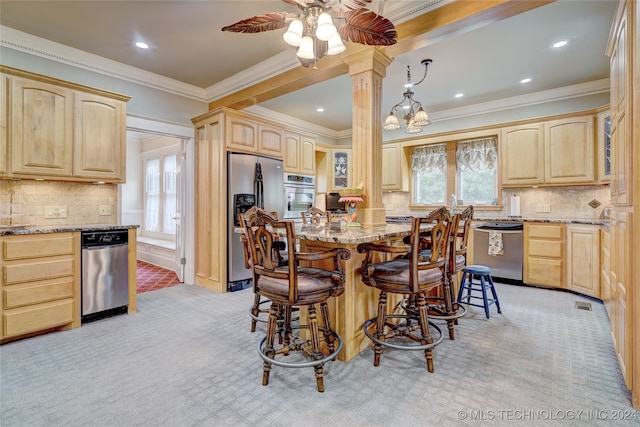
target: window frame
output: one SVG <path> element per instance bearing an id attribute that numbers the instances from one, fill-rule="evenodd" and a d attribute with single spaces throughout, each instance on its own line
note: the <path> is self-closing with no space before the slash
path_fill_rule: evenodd
<path id="1" fill-rule="evenodd" d="M 480 133 L 474 133 L 471 134 L 457 135 L 453 138 L 445 136 L 428 140 L 424 139 L 411 145 L 409 155 L 412 156 L 415 148 L 431 145 L 446 144 L 447 161 L 446 184 L 447 199 L 444 205 L 449 206 L 449 198 L 451 194 L 455 194 L 458 199 L 460 199 L 458 172 L 456 160 L 456 151 L 458 142 L 467 141 L 471 139 L 493 138 L 497 138 L 497 148 L 498 158 L 495 183 L 497 203 L 495 205 L 489 204 L 473 204 L 475 210 L 494 210 L 498 211 L 502 209 L 501 182 L 500 157 L 500 132 Z M 416 179 L 414 171 L 410 169 L 409 208 L 413 210 L 430 210 L 442 206 L 442 204 L 415 204 L 416 188 Z M 457 206 L 463 208 L 469 205 L 465 204 Z"/>
<path id="2" fill-rule="evenodd" d="M 139 231 L 140 236 L 169 241 L 175 241 L 176 237 L 176 233 L 169 233 L 162 231 L 150 231 L 146 229 L 147 195 L 147 161 L 154 159 L 159 159 L 160 177 L 160 192 L 158 204 L 160 213 L 158 219 L 161 229 L 164 227 L 164 204 L 165 199 L 164 195 L 166 186 L 164 180 L 164 163 L 166 157 L 176 155 L 176 168 L 180 168 L 180 162 L 181 148 L 179 144 L 178 145 L 161 148 L 148 151 L 141 153 L 142 171 L 142 184 L 143 204 L 142 223 Z M 178 184 L 176 181 L 176 189 Z"/>

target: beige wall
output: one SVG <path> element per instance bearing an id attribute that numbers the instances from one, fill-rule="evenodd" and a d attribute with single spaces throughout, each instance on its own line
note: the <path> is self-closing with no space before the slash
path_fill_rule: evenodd
<path id="1" fill-rule="evenodd" d="M 523 188 L 502 190 L 502 199 L 504 204 L 501 211 L 486 211 L 476 210 L 474 217 L 479 219 L 506 218 L 510 215 L 510 197 L 515 194 L 520 197 L 520 213 L 523 218 L 558 219 L 600 219 L 604 206 L 610 201 L 610 193 L 609 186 L 575 186 L 567 187 Z M 388 192 L 383 194 L 383 202 L 387 211 L 387 215 L 420 215 L 427 212 L 423 210 L 410 210 L 408 206 L 410 199 L 409 192 Z M 540 204 L 550 204 L 550 213 L 535 212 Z M 593 209 L 589 204 L 592 200 L 597 200 L 601 205 Z"/>
<path id="2" fill-rule="evenodd" d="M 117 185 L 99 185 L 80 183 L 55 182 L 23 180 L 19 181 L 2 180 L 0 184 L 0 224 L 4 226 L 9 225 L 55 226 L 60 225 L 91 225 L 95 224 L 108 225 L 117 225 Z M 45 219 L 45 206 L 66 207 L 68 217 L 64 218 Z M 111 215 L 99 216 L 99 205 L 111 205 Z M 13 218 L 8 218 L 11 211 Z M 12 206 L 8 205 L 13 201 Z"/>

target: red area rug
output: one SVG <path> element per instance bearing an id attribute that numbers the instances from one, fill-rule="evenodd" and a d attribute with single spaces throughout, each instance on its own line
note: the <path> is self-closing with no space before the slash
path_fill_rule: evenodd
<path id="1" fill-rule="evenodd" d="M 171 270 L 166 269 L 138 260 L 137 263 L 137 278 L 136 282 L 138 294 L 165 288 L 181 284 L 175 272 Z"/>

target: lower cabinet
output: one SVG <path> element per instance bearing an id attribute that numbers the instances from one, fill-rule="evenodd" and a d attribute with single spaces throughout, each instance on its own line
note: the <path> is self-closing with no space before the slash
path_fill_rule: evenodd
<path id="1" fill-rule="evenodd" d="M 564 262 L 564 240 L 565 224 L 545 223 L 525 222 L 524 227 L 523 273 L 523 281 L 528 284 L 548 286 L 558 288 L 566 288 L 564 280 L 563 270 Z"/>
<path id="2" fill-rule="evenodd" d="M 603 302 L 610 319 L 613 315 L 612 308 L 612 295 L 610 275 L 610 233 L 608 228 L 603 227 L 600 231 L 600 298 Z"/>
<path id="3" fill-rule="evenodd" d="M 599 238 L 599 226 L 578 224 L 572 224 L 566 226 L 567 239 L 566 252 L 567 267 L 566 282 L 568 289 L 596 298 L 600 298 L 599 285 L 599 253 L 600 249 Z"/>
<path id="4" fill-rule="evenodd" d="M 68 329 L 80 326 L 80 252 L 79 233 L 61 233 L 3 236 L 2 243 L 0 298 L 0 339 L 7 339 L 36 333 L 54 328 Z"/>

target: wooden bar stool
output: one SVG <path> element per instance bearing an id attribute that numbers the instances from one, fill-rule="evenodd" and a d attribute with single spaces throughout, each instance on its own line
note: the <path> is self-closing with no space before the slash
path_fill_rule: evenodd
<path id="1" fill-rule="evenodd" d="M 497 308 L 497 312 L 501 313 L 499 301 L 491 275 L 491 268 L 483 265 L 470 265 L 462 269 L 463 273 L 460 288 L 458 295 L 458 303 L 470 305 L 484 308 L 487 320 L 490 318 L 489 307 L 491 304 L 495 304 Z M 481 299 L 484 304 L 479 304 L 471 303 L 471 299 Z M 480 291 L 482 296 L 472 295 L 472 291 Z M 494 298 L 488 298 L 487 293 L 488 288 Z M 479 280 L 474 282 L 474 277 Z M 467 295 L 463 295 L 465 290 Z"/>

